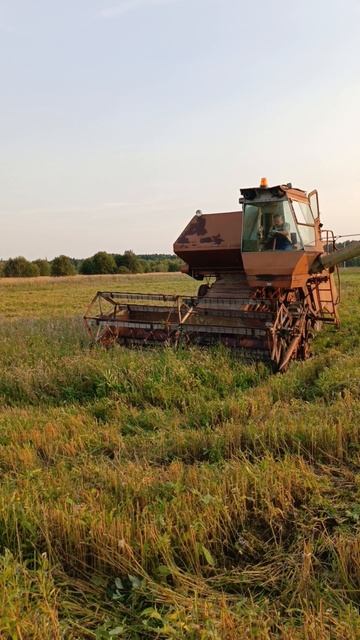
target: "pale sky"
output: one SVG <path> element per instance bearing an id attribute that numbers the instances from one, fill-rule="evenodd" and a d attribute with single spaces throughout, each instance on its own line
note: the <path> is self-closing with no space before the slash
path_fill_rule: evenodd
<path id="1" fill-rule="evenodd" d="M 239 187 L 257 185 L 261 176 L 267 176 L 271 184 L 287 182 L 309 191 L 318 187 L 324 228 L 333 228 L 337 234 L 360 232 L 360 0 L 115 0 L 0 0 L 0 213 L 2 225 L 0 256 L 53 257 L 61 253 L 82 258 L 101 250 L 118 253 L 130 248 L 138 253 L 171 252 L 173 242 L 198 207 L 204 211 L 238 210 Z"/>

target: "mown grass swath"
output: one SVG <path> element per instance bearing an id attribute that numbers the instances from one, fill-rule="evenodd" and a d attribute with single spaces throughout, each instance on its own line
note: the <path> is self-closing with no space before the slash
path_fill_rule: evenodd
<path id="1" fill-rule="evenodd" d="M 316 339 L 313 359 L 292 365 L 287 374 L 273 376 L 265 366 L 244 364 L 224 349 L 156 350 L 90 349 L 80 317 L 92 291 L 106 287 L 129 289 L 128 277 L 22 281 L 1 283 L 0 464 L 1 479 L 0 498 L 0 637 L 24 640 L 97 638 L 226 639 L 355 639 L 360 637 L 360 520 L 359 427 L 360 409 L 359 274 L 353 272 L 343 275 L 342 331 L 327 330 Z M 130 288 L 190 292 L 186 278 L 171 276 L 135 276 Z"/>

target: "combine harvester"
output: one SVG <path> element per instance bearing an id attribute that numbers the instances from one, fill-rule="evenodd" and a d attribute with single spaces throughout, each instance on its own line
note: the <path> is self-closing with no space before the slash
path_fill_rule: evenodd
<path id="1" fill-rule="evenodd" d="M 108 346 L 117 343 L 128 345 L 170 344 L 211 345 L 221 343 L 238 352 L 247 359 L 269 362 L 276 371 L 284 371 L 291 360 L 308 358 L 311 339 L 324 323 L 339 325 L 337 309 L 339 298 L 338 264 L 360 254 L 360 243 L 353 244 L 337 252 L 333 232 L 323 229 L 320 221 L 318 195 L 316 189 L 308 194 L 290 184 L 268 187 L 266 179 L 262 179 L 259 187 L 241 189 L 243 211 L 207 214 L 198 211 L 174 244 L 174 253 L 185 262 L 184 272 L 196 280 L 206 280 L 199 288 L 196 296 L 115 292 L 97 292 L 84 317 L 85 323 L 93 342 Z"/>

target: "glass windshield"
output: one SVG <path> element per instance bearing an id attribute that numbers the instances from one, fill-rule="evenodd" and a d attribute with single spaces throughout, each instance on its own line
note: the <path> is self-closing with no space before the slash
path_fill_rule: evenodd
<path id="1" fill-rule="evenodd" d="M 314 226 L 304 225 L 299 225 L 299 230 L 303 245 L 306 247 L 314 247 L 316 243 L 315 230 Z"/>
<path id="2" fill-rule="evenodd" d="M 292 201 L 292 205 L 294 209 L 298 224 L 303 224 L 312 225 L 314 224 L 314 220 L 309 204 L 304 203 L 295 201 Z"/>
<path id="3" fill-rule="evenodd" d="M 316 243 L 314 220 L 310 207 L 308 204 L 295 201 L 292 201 L 292 205 L 295 213 L 298 224 L 298 227 L 302 242 L 305 247 L 314 247 Z"/>
<path id="4" fill-rule="evenodd" d="M 252 204 L 245 204 L 244 211 L 243 244 L 243 251 L 281 251 L 301 249 L 300 239 L 288 200 L 274 202 L 267 202 Z"/>

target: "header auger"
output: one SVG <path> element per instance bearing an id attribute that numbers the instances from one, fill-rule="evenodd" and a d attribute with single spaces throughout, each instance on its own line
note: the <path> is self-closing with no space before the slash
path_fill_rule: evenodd
<path id="1" fill-rule="evenodd" d="M 186 296 L 113 292 L 98 292 L 86 312 L 85 323 L 93 341 L 108 346 L 116 342 L 124 345 L 177 344 L 211 345 L 221 343 L 238 352 L 247 359 L 270 362 L 275 370 L 285 370 L 292 359 L 307 359 L 311 341 L 315 333 L 326 323 L 338 325 L 338 308 L 339 296 L 334 276 L 338 276 L 337 265 L 345 260 L 360 254 L 360 242 L 337 252 L 333 233 L 321 228 L 317 190 L 307 193 L 288 184 L 270 187 L 263 178 L 259 187 L 241 189 L 242 211 L 207 214 L 198 211 L 175 242 L 173 251 L 186 263 L 183 271 L 196 280 L 203 281 L 196 296 Z"/>

